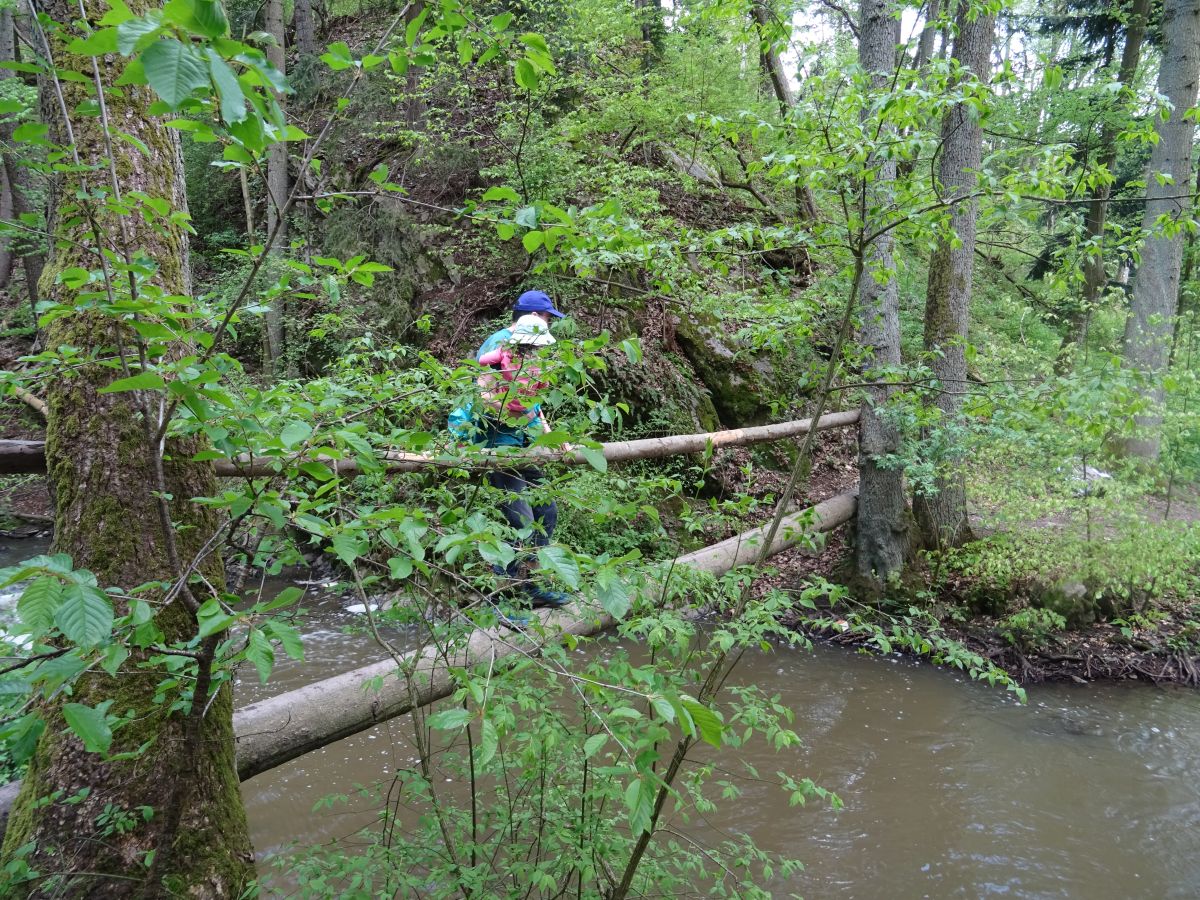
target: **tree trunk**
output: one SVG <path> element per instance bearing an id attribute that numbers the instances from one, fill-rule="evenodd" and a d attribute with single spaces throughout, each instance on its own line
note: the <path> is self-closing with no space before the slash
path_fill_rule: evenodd
<path id="1" fill-rule="evenodd" d="M 301 58 L 315 55 L 318 49 L 316 34 L 315 19 L 312 0 L 295 0 L 293 21 L 295 38 L 295 44 L 298 54 Z"/>
<path id="2" fill-rule="evenodd" d="M 759 41 L 759 57 L 762 70 L 771 87 L 780 108 L 781 116 L 786 118 L 794 105 L 794 97 L 779 55 L 769 35 L 769 30 L 771 13 L 764 0 L 753 0 L 750 8 Z"/>
<path id="3" fill-rule="evenodd" d="M 266 239 L 271 241 L 272 252 L 281 253 L 288 245 L 287 221 L 279 214 L 286 206 L 290 188 L 286 142 L 281 141 L 271 146 L 268 152 L 267 179 L 267 208 Z M 285 303 L 280 297 L 273 300 L 265 315 L 265 337 L 264 360 L 267 370 L 277 375 L 281 374 L 285 344 Z M 285 33 L 283 14 L 283 0 L 266 0 L 266 31 L 275 38 L 276 43 L 267 47 L 268 60 L 282 76 L 286 74 Z M 286 109 L 284 94 L 277 97 L 282 109 Z"/>
<path id="4" fill-rule="evenodd" d="M 768 0 L 752 0 L 750 10 L 759 44 L 760 63 L 764 76 L 770 85 L 780 108 L 781 118 L 786 119 L 794 106 L 795 100 L 786 71 L 770 37 L 770 23 L 773 13 L 768 5 Z M 795 184 L 795 198 L 797 217 L 804 221 L 813 221 L 817 214 L 815 200 L 811 189 L 798 178 Z"/>
<path id="5" fill-rule="evenodd" d="M 930 259 L 924 329 L 924 347 L 932 356 L 931 366 L 939 389 L 934 401 L 941 412 L 940 427 L 950 429 L 958 425 L 967 380 L 965 350 L 968 332 L 978 203 L 974 200 L 963 200 L 952 205 L 950 222 L 954 240 L 943 235 Z M 940 195 L 951 200 L 973 192 L 982 155 L 982 130 L 978 115 L 972 115 L 962 103 L 947 109 L 942 124 L 938 178 Z M 950 460 L 935 478 L 934 493 L 914 497 L 914 510 L 926 547 L 943 548 L 960 545 L 971 538 L 967 515 L 964 477 L 955 460 Z M 996 18 L 991 12 L 971 18 L 974 6 L 960 1 L 956 22 L 957 30 L 953 54 L 963 68 L 982 81 L 987 81 Z"/>
<path id="6" fill-rule="evenodd" d="M 13 254 L 11 248 L 11 241 L 6 239 L 0 242 L 0 290 L 8 289 L 13 263 Z M 3 167 L 0 167 L 0 221 L 9 221 L 13 219 L 13 209 L 12 196 L 7 176 Z M 0 11 L 0 21 L 6 11 Z"/>
<path id="7" fill-rule="evenodd" d="M 44 255 L 37 237 L 31 236 L 11 239 L 7 246 L 12 255 L 20 257 L 26 280 L 26 292 L 36 323 L 36 307 L 38 300 L 38 285 L 44 265 Z M 33 210 L 29 202 L 29 182 L 27 170 L 20 165 L 13 152 L 0 153 L 3 163 L 4 177 L 8 188 L 10 207 L 9 218 L 15 220 L 22 215 Z M 0 9 L 0 61 L 18 60 L 14 14 L 11 5 Z M 13 143 L 14 122 L 0 125 L 0 146 L 11 147 Z M 15 77 L 12 71 L 0 68 L 0 80 Z M 6 271 L 11 272 L 11 261 Z"/>
<path id="8" fill-rule="evenodd" d="M 1188 192 L 1194 123 L 1187 115 L 1197 100 L 1197 84 L 1200 79 L 1200 0 L 1165 0 L 1162 28 L 1166 43 L 1158 81 L 1158 92 L 1167 97 L 1172 109 L 1168 120 L 1156 122 L 1157 138 L 1146 173 L 1147 200 L 1143 226 L 1148 235 L 1143 248 L 1124 336 L 1123 353 L 1126 365 L 1141 372 L 1148 380 L 1142 392 L 1153 408 L 1137 420 L 1141 434 L 1122 443 L 1125 454 L 1148 461 L 1157 459 L 1160 448 L 1161 405 L 1164 397 L 1162 379 L 1169 357 L 1173 319 L 1176 313 L 1182 252 L 1182 231 L 1163 234 L 1158 221 L 1163 218 L 1178 227 L 1189 211 Z M 1168 183 L 1159 184 L 1159 174 L 1169 175 Z"/>
<path id="9" fill-rule="evenodd" d="M 919 41 L 915 63 L 915 67 L 918 71 L 924 68 L 932 59 L 937 29 L 936 24 L 940 11 L 939 0 L 928 0 L 924 26 Z"/>
<path id="10" fill-rule="evenodd" d="M 1069 315 L 1056 366 L 1057 371 L 1065 371 L 1070 361 L 1070 348 L 1083 342 L 1086 337 L 1087 324 L 1107 278 L 1103 248 L 1108 202 L 1112 184 L 1100 184 L 1088 206 L 1085 238 L 1089 251 L 1084 263 L 1084 290 L 1080 307 Z M 1131 90 L 1140 61 L 1140 53 L 1145 33 L 1150 0 L 1134 0 L 1130 15 L 1118 76 L 1121 92 L 1117 112 L 1127 107 L 1127 91 Z M 1099 167 L 1112 174 L 1117 156 L 1117 123 L 1106 117 L 1099 139 L 1100 154 Z"/>
<path id="11" fill-rule="evenodd" d="M 76 680 L 73 695 L 56 694 L 40 706 L 46 724 L 16 802 L 3 845 L 4 862 L 32 845 L 24 860 L 44 877 L 23 886 L 26 895 L 42 897 L 239 896 L 254 874 L 245 814 L 239 795 L 233 744 L 231 690 L 225 680 L 209 695 L 204 665 L 194 662 L 179 674 L 196 686 L 184 712 L 156 699 L 159 679 L 145 652 L 131 647 L 132 655 L 111 677 L 93 666 Z M 123 375 L 122 368 L 84 362 L 68 376 L 47 380 L 48 421 L 46 459 L 55 501 L 54 552 L 69 554 L 77 568 L 91 570 L 102 587 L 129 590 L 148 583 L 177 579 L 181 560 L 191 563 L 219 524 L 213 511 L 188 499 L 217 492 L 212 465 L 186 462 L 202 447 L 195 438 L 168 441 L 160 479 L 153 415 L 161 394 L 136 391 L 105 393 L 104 388 Z M 94 115 L 72 114 L 75 148 L 85 171 L 72 166 L 55 185 L 54 262 L 41 285 L 47 295 L 70 304 L 73 295 L 53 275 L 72 265 L 94 270 L 101 249 L 119 258 L 142 252 L 159 262 L 157 282 L 168 294 L 189 294 L 186 234 L 163 218 L 151 225 L 135 214 L 119 220 L 105 203 L 94 205 L 95 232 L 77 199 L 100 189 L 112 196 L 103 121 Z M 131 139 L 111 141 L 122 195 L 138 190 L 186 212 L 178 134 L 144 112 L 156 98 L 144 86 L 111 87 L 121 68 L 115 57 L 99 61 L 109 115 Z M 48 345 L 81 347 L 82 359 L 127 356 L 136 338 L 120 319 L 83 308 L 48 325 Z M 129 752 L 131 759 L 106 760 L 88 751 L 64 724 L 63 702 L 93 705 L 112 699 L 114 710 L 133 717 L 115 732 L 110 754 Z M 196 616 L 182 598 L 162 606 L 162 595 L 144 591 L 165 642 L 188 641 L 196 635 Z M 64 48 L 74 34 L 65 27 L 50 31 L 55 65 L 91 74 L 92 61 L 71 57 Z M 40 6 L 56 22 L 75 21 L 81 10 L 64 0 Z M 198 568 L 216 589 L 224 583 L 219 552 L 206 556 Z M 67 80 L 61 84 L 67 110 L 77 110 L 89 97 L 84 86 Z M 103 813 L 109 808 L 137 815 L 131 830 L 114 830 Z M 172 498 L 165 513 L 180 528 L 164 532 L 155 490 L 164 489 Z M 50 138 L 66 145 L 66 124 L 54 118 Z M 120 593 L 110 594 L 118 616 L 128 613 Z M 107 6 L 93 2 L 86 14 L 97 19 Z M 129 3 L 134 15 L 145 14 L 148 4 Z"/>
<path id="12" fill-rule="evenodd" d="M 900 450 L 901 438 L 898 428 L 880 415 L 892 391 L 882 379 L 867 390 L 867 399 L 862 405 L 859 430 L 860 514 L 856 519 L 855 570 L 858 579 L 877 589 L 902 570 L 909 552 L 909 515 L 904 490 L 903 470 L 898 466 L 886 467 L 879 461 Z M 890 231 L 863 248 L 865 270 L 858 289 L 862 323 L 859 339 L 867 353 L 863 363 L 867 370 L 898 368 L 901 362 L 898 288 L 893 258 L 893 239 Z M 889 0 L 862 0 L 860 7 L 859 63 L 870 76 L 873 92 L 888 92 L 894 72 L 896 46 Z M 886 219 L 896 175 L 895 159 L 873 160 L 875 175 L 870 184 L 864 184 L 862 217 L 865 232 L 874 231 Z"/>

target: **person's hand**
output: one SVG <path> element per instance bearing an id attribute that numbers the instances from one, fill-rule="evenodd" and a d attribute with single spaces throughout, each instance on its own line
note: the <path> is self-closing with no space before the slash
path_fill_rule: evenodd
<path id="1" fill-rule="evenodd" d="M 561 446 L 561 450 L 564 455 L 572 452 L 576 449 L 574 445 L 570 443 L 563 443 Z"/>

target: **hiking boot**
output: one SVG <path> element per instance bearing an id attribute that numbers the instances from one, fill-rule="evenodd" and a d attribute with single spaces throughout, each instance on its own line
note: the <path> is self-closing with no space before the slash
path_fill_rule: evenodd
<path id="1" fill-rule="evenodd" d="M 568 605 L 572 599 L 569 595 L 531 583 L 522 584 L 522 589 L 526 596 L 530 598 L 533 608 L 546 608 L 559 609 Z"/>
<path id="2" fill-rule="evenodd" d="M 502 605 L 493 603 L 492 608 L 500 624 L 515 629 L 521 629 L 526 627 L 533 621 L 530 613 L 515 608 L 506 604 Z"/>

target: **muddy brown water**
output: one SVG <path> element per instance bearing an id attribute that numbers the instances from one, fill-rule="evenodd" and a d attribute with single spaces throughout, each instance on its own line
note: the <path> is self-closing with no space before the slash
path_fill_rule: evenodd
<path id="1" fill-rule="evenodd" d="M 762 747 L 739 752 L 762 773 L 785 772 L 813 780 L 840 795 L 845 808 L 791 807 L 779 787 L 743 780 L 741 798 L 723 804 L 715 818 L 692 822 L 689 836 L 708 842 L 746 832 L 762 847 L 802 859 L 806 871 L 770 886 L 777 896 L 838 897 L 1200 897 L 1200 693 L 1134 684 L 1032 687 L 1023 706 L 1000 690 L 975 684 L 954 673 L 895 657 L 877 658 L 819 646 L 811 650 L 781 648 L 745 656 L 736 677 L 778 694 L 793 709 L 804 748 L 778 754 Z M 242 786 L 260 859 L 295 843 L 310 844 L 352 835 L 375 818 L 377 802 L 362 798 L 314 812 L 318 799 L 382 780 L 414 761 L 403 718 L 342 741 L 251 780 Z M 307 664 L 287 664 L 265 688 L 247 671 L 237 685 L 241 703 L 381 658 L 368 637 L 341 635 L 336 626 L 354 615 L 330 601 L 326 627 L 315 628 L 306 645 Z"/>
<path id="2" fill-rule="evenodd" d="M 835 811 L 814 802 L 793 808 L 778 787 L 742 780 L 742 795 L 710 819 L 692 821 L 689 836 L 708 842 L 745 832 L 761 846 L 803 860 L 805 871 L 769 885 L 776 896 L 839 897 L 947 897 L 1180 898 L 1200 896 L 1200 692 L 1121 684 L 1031 687 L 1023 706 L 1002 691 L 971 683 L 955 673 L 894 657 L 877 658 L 819 646 L 811 650 L 781 648 L 745 656 L 736 677 L 778 694 L 794 711 L 804 747 L 779 753 L 753 747 L 738 753 L 765 775 L 780 770 L 815 781 L 839 794 L 845 807 Z M 377 801 L 355 796 L 356 787 L 378 783 L 414 761 L 402 718 L 326 747 L 242 784 L 261 871 L 274 872 L 268 860 L 285 849 L 352 837 L 376 817 Z M 281 661 L 267 686 L 250 669 L 238 672 L 237 702 L 250 702 L 381 658 L 370 638 L 342 631 L 362 620 L 338 597 L 322 596 L 307 604 L 305 662 Z M 314 809 L 319 799 L 350 794 L 350 802 Z M 394 642 L 416 644 L 413 635 L 394 634 Z M 12 563 L 7 547 L 0 546 L 0 565 Z"/>

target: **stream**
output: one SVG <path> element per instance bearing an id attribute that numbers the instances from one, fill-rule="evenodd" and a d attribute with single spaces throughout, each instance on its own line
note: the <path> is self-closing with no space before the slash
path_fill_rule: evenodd
<path id="1" fill-rule="evenodd" d="M 777 786 L 746 780 L 739 800 L 723 803 L 715 819 L 694 821 L 689 836 L 704 842 L 739 833 L 750 834 L 760 847 L 803 860 L 805 870 L 770 885 L 776 896 L 841 897 L 1196 897 L 1200 890 L 1200 692 L 1132 684 L 1031 686 L 1027 705 L 1018 705 L 1007 693 L 901 657 L 875 657 L 822 646 L 747 653 L 734 677 L 776 693 L 793 709 L 804 747 L 777 753 L 755 746 L 738 751 L 766 777 L 779 770 L 811 779 L 841 796 L 845 808 L 835 811 L 815 801 L 793 808 Z M 308 845 L 351 836 L 375 819 L 375 804 L 363 798 L 313 811 L 317 800 L 377 782 L 413 761 L 403 717 L 312 753 L 242 784 L 255 847 L 261 861 L 293 844 Z M 369 638 L 341 631 L 360 618 L 335 596 L 306 600 L 305 663 L 281 659 L 268 685 L 262 686 L 252 668 L 240 670 L 234 692 L 240 705 L 380 659 L 381 653 Z M 44 550 L 44 545 L 30 540 L 0 544 L 0 566 Z M 0 614 L 10 614 L 15 595 L 0 595 Z"/>

